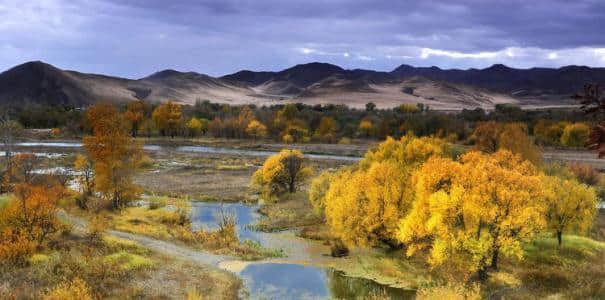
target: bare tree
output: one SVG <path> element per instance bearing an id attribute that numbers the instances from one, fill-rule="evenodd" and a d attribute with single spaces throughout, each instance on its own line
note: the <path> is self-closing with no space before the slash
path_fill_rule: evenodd
<path id="1" fill-rule="evenodd" d="M 0 141 L 4 146 L 7 166 L 10 170 L 11 166 L 11 160 L 14 146 L 16 138 L 20 135 L 22 131 L 22 127 L 17 121 L 13 120 L 6 114 L 0 117 Z"/>
<path id="2" fill-rule="evenodd" d="M 591 130 L 589 138 L 586 146 L 590 149 L 599 151 L 598 152 L 599 159 L 600 158 L 605 156 L 605 123 L 604 119 L 605 115 L 605 98 L 602 85 L 596 84 L 586 84 L 583 93 L 575 96 L 576 99 L 579 100 L 585 113 L 593 116 L 598 122 Z"/>

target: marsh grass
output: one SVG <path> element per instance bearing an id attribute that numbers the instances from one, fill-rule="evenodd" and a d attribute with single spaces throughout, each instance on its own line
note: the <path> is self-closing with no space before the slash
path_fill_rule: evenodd
<path id="1" fill-rule="evenodd" d="M 248 260 L 256 260 L 268 257 L 283 257 L 283 251 L 263 248 L 260 244 L 249 241 L 241 241 L 238 236 L 237 229 L 237 223 L 234 215 L 227 212 L 220 213 L 216 216 L 217 230 L 200 229 L 196 230 L 192 228 L 189 216 L 190 207 L 188 201 L 169 201 L 167 206 L 163 208 L 151 209 L 144 207 L 133 207 L 127 208 L 117 214 L 109 215 L 111 226 L 118 230 L 152 237 L 157 239 L 182 242 L 187 245 L 206 250 L 219 254 L 232 255 Z"/>

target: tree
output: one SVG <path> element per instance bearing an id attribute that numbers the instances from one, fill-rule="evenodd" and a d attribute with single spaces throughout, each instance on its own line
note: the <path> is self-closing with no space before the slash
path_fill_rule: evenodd
<path id="1" fill-rule="evenodd" d="M 152 118 L 156 124 L 157 128 L 161 131 L 162 135 L 170 135 L 172 139 L 176 135 L 181 123 L 181 106 L 171 101 L 161 104 L 152 112 Z"/>
<path id="2" fill-rule="evenodd" d="M 136 137 L 140 126 L 145 117 L 144 112 L 144 103 L 141 101 L 133 101 L 128 104 L 126 112 L 125 111 L 124 116 L 125 120 L 129 123 L 130 130 L 132 137 Z"/>
<path id="3" fill-rule="evenodd" d="M 329 116 L 325 116 L 321 118 L 320 123 L 314 135 L 319 138 L 333 143 L 336 139 L 336 135 L 339 128 L 337 121 L 333 118 Z"/>
<path id="4" fill-rule="evenodd" d="M 59 223 L 56 216 L 57 210 L 57 202 L 63 193 L 63 187 L 55 184 L 51 184 L 47 186 L 23 183 L 17 185 L 14 191 L 14 195 L 12 201 L 2 211 L 4 222 L 16 230 L 22 230 L 29 241 L 36 243 L 37 247 L 41 245 L 49 235 L 57 231 L 59 227 Z"/>
<path id="5" fill-rule="evenodd" d="M 590 131 L 589 137 L 586 143 L 588 149 L 597 150 L 599 159 L 605 155 L 605 125 L 602 120 L 602 113 L 605 112 L 605 98 L 602 86 L 598 84 L 586 84 L 584 88 L 583 94 L 574 96 L 579 100 L 582 105 L 582 108 L 586 114 L 594 114 L 600 117 L 601 122 L 593 127 Z"/>
<path id="6" fill-rule="evenodd" d="M 508 123 L 504 124 L 495 122 L 486 122 L 478 125 L 473 134 L 473 138 L 475 141 L 475 145 L 474 149 L 490 154 L 502 149 L 506 149 L 516 154 L 520 154 L 523 158 L 540 165 L 542 157 L 541 151 L 533 144 L 527 133 L 527 125 L 519 123 Z"/>
<path id="7" fill-rule="evenodd" d="M 407 135 L 398 140 L 389 137 L 375 149 L 367 152 L 363 160 L 358 163 L 354 168 L 337 173 L 332 180 L 328 189 L 323 199 L 319 201 L 325 205 L 325 213 L 327 222 L 332 232 L 345 243 L 360 246 L 375 246 L 383 243 L 395 248 L 401 244 L 396 240 L 396 232 L 399 225 L 399 221 L 407 212 L 411 206 L 414 198 L 410 178 L 413 171 L 428 158 L 435 155 L 444 157 L 450 153 L 446 143 L 442 140 L 428 137 L 418 138 L 412 135 Z"/>
<path id="8" fill-rule="evenodd" d="M 372 102 L 368 102 L 367 104 L 366 102 L 365 109 L 367 112 L 371 112 L 375 110 L 376 106 L 376 104 Z"/>
<path id="9" fill-rule="evenodd" d="M 20 135 L 22 131 L 22 127 L 18 122 L 13 120 L 7 115 L 0 117 L 0 139 L 3 144 L 5 149 L 6 163 L 7 169 L 11 168 L 13 149 L 16 138 Z"/>
<path id="10" fill-rule="evenodd" d="M 309 199 L 314 208 L 317 213 L 323 213 L 325 208 L 324 198 L 331 184 L 334 180 L 337 175 L 333 172 L 329 171 L 322 171 L 320 175 L 314 178 L 311 182 L 308 193 Z"/>
<path id="11" fill-rule="evenodd" d="M 460 265 L 461 271 L 470 274 L 477 272 L 483 280 L 486 276 L 488 268 L 497 269 L 500 254 L 519 258 L 523 256 L 522 242 L 530 240 L 542 229 L 546 227 L 544 197 L 541 174 L 534 165 L 509 151 L 502 150 L 492 154 L 484 154 L 475 151 L 462 155 L 459 161 L 435 157 L 428 160 L 414 175 L 412 180 L 415 186 L 415 203 L 410 211 L 400 224 L 398 235 L 399 240 L 408 246 L 407 254 L 412 255 L 420 249 L 430 249 L 429 262 L 432 266 L 453 265 Z"/>
<path id="12" fill-rule="evenodd" d="M 267 136 L 267 127 L 259 121 L 255 119 L 251 121 L 250 121 L 246 129 L 246 134 L 254 138 L 255 139 L 259 138 L 263 138 Z"/>
<path id="13" fill-rule="evenodd" d="M 186 124 L 187 131 L 189 136 L 194 137 L 202 133 L 204 129 L 204 125 L 199 119 L 195 118 L 191 118 Z"/>
<path id="14" fill-rule="evenodd" d="M 359 125 L 359 131 L 364 137 L 368 137 L 371 136 L 373 129 L 373 125 L 370 119 L 365 119 L 361 121 Z"/>
<path id="15" fill-rule="evenodd" d="M 306 165 L 303 153 L 297 150 L 289 150 L 285 149 L 276 154 L 269 157 L 265 162 L 262 167 L 253 174 L 252 180 L 253 184 L 261 188 L 267 196 L 272 196 L 287 192 L 292 193 L 296 192 L 297 188 L 307 180 L 312 173 L 312 169 Z"/>
<path id="16" fill-rule="evenodd" d="M 533 132 L 536 138 L 540 141 L 544 143 L 552 145 L 556 145 L 560 144 L 564 129 L 568 123 L 566 122 L 554 122 L 546 120 L 539 120 L 535 126 Z"/>
<path id="17" fill-rule="evenodd" d="M 496 122 L 491 121 L 489 122 L 484 122 L 479 124 L 475 129 L 472 137 L 475 143 L 474 149 L 487 153 L 495 153 L 499 149 L 499 145 L 500 135 L 502 133 L 503 129 L 502 125 Z"/>
<path id="18" fill-rule="evenodd" d="M 87 199 L 92 193 L 94 189 L 94 180 L 93 165 L 91 161 L 84 155 L 78 154 L 74 163 L 74 170 L 79 172 L 80 174 L 78 177 L 78 183 L 82 192 L 83 196 L 76 199 L 78 206 L 83 209 L 87 209 Z"/>
<path id="19" fill-rule="evenodd" d="M 545 176 L 544 181 L 544 187 L 548 191 L 546 199 L 546 217 L 549 229 L 553 231 L 557 238 L 559 247 L 562 245 L 562 234 L 570 231 L 582 233 L 589 229 L 596 214 L 597 206 L 597 197 L 594 189 L 578 182 L 574 179 L 568 179 L 552 176 Z"/>
<path id="20" fill-rule="evenodd" d="M 243 137 L 246 133 L 246 131 L 250 123 L 255 120 L 255 117 L 253 112 L 249 106 L 243 106 L 238 115 L 236 123 L 237 131 L 237 137 Z"/>
<path id="21" fill-rule="evenodd" d="M 34 154 L 28 153 L 21 153 L 16 155 L 15 155 L 13 164 L 11 172 L 13 178 L 12 182 L 31 183 L 34 175 L 34 172 L 40 160 Z"/>
<path id="22" fill-rule="evenodd" d="M 582 123 L 574 123 L 572 124 L 568 124 L 564 129 L 563 133 L 561 137 L 561 144 L 565 146 L 572 147 L 583 147 L 586 143 L 588 139 L 590 132 L 590 128 L 586 124 Z"/>
<path id="23" fill-rule="evenodd" d="M 142 153 L 142 145 L 129 136 L 124 125 L 124 121 L 114 106 L 107 104 L 99 104 L 88 108 L 86 119 L 93 131 L 93 135 L 85 137 L 83 141 L 89 157 L 93 162 L 95 178 L 95 190 L 102 194 L 103 198 L 110 201 L 113 209 L 120 209 L 128 202 L 138 197 L 141 189 L 133 183 L 133 176 L 137 171 Z"/>
<path id="24" fill-rule="evenodd" d="M 541 164 L 542 158 L 542 152 L 535 146 L 527 133 L 527 127 L 525 124 L 517 123 L 509 123 L 504 125 L 498 141 L 498 149 L 505 149 L 517 154 L 521 155 L 521 157 L 537 165 Z"/>

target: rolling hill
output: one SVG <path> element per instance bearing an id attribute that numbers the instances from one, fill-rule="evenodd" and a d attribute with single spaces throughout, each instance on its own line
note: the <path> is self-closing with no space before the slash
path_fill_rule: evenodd
<path id="1" fill-rule="evenodd" d="M 580 90 L 586 82 L 605 82 L 605 68 L 592 68 L 581 66 L 568 66 L 556 69 L 547 68 L 515 69 L 500 65 L 494 65 L 486 69 L 446 70 L 435 67 L 414 67 L 404 64 L 389 72 L 358 69 L 347 70 L 335 65 L 324 63 L 311 63 L 298 65 L 278 72 L 258 72 L 245 70 L 220 77 L 214 77 L 194 72 L 181 72 L 173 70 L 164 70 L 139 79 L 129 79 L 60 69 L 43 62 L 35 61 L 16 66 L 0 74 L 0 103 L 38 103 L 52 105 L 85 106 L 100 100 L 119 102 L 142 99 L 154 102 L 172 100 L 191 104 L 198 100 L 209 100 L 214 102 L 237 104 L 251 103 L 265 105 L 293 102 L 313 104 L 328 103 L 362 107 L 368 102 L 374 102 L 380 107 L 391 107 L 406 103 L 425 103 L 435 109 L 452 110 L 477 107 L 490 108 L 499 103 L 510 103 L 532 108 L 574 104 L 569 96 Z"/>

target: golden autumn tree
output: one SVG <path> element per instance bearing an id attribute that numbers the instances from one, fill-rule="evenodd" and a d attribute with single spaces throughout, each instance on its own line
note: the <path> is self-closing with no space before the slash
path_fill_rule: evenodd
<path id="1" fill-rule="evenodd" d="M 21 231 L 28 240 L 39 246 L 43 243 L 48 236 L 56 232 L 59 228 L 59 222 L 57 219 L 57 202 L 63 194 L 63 187 L 49 182 L 47 185 L 37 184 L 35 185 L 26 183 L 18 184 L 15 188 L 12 199 L 6 207 L 2 211 L 2 218 L 4 223 L 14 230 Z"/>
<path id="2" fill-rule="evenodd" d="M 489 268 L 497 269 L 500 254 L 521 259 L 523 255 L 522 242 L 533 239 L 534 235 L 546 226 L 544 198 L 541 173 L 533 164 L 506 150 L 502 150 L 492 154 L 485 154 L 475 151 L 462 155 L 459 162 L 444 158 L 431 158 L 415 174 L 412 180 L 415 186 L 415 201 L 409 213 L 401 222 L 398 234 L 399 240 L 408 246 L 407 255 L 413 255 L 417 250 L 429 249 L 429 263 L 433 266 L 457 266 L 468 275 L 476 272 L 484 279 Z"/>
<path id="3" fill-rule="evenodd" d="M 124 112 L 124 118 L 127 122 L 130 128 L 131 136 L 136 137 L 139 130 L 140 126 L 143 121 L 145 117 L 144 110 L 144 103 L 141 101 L 133 101 L 128 104 L 126 112 Z"/>
<path id="4" fill-rule="evenodd" d="M 93 163 L 84 155 L 78 154 L 74 163 L 74 170 L 80 173 L 79 174 L 77 180 L 82 193 L 82 197 L 77 197 L 76 201 L 79 207 L 83 209 L 86 209 L 88 205 L 87 204 L 88 197 L 93 193 L 94 187 L 94 180 Z"/>
<path id="5" fill-rule="evenodd" d="M 547 191 L 545 200 L 547 209 L 545 214 L 548 224 L 549 229 L 556 235 L 559 247 L 562 245 L 563 238 L 563 234 L 568 232 L 583 233 L 590 228 L 597 211 L 597 197 L 594 188 L 581 183 L 574 179 L 568 179 L 552 176 L 545 176 L 544 181 L 544 187 Z"/>
<path id="6" fill-rule="evenodd" d="M 251 121 L 250 121 L 247 127 L 246 128 L 246 134 L 254 138 L 255 139 L 259 138 L 263 138 L 267 136 L 268 132 L 267 128 L 264 124 L 259 121 L 255 119 Z"/>
<path id="7" fill-rule="evenodd" d="M 204 124 L 198 119 L 194 117 L 193 117 L 185 124 L 188 134 L 191 137 L 195 137 L 202 133 L 204 129 Z"/>
<path id="8" fill-rule="evenodd" d="M 359 125 L 359 131 L 362 136 L 367 137 L 371 136 L 374 128 L 372 121 L 368 119 L 365 119 L 361 121 Z"/>
<path id="9" fill-rule="evenodd" d="M 321 118 L 319 125 L 314 134 L 317 139 L 323 140 L 328 142 L 332 142 L 336 141 L 337 136 L 336 135 L 339 128 L 338 122 L 333 118 L 329 116 L 325 116 Z"/>
<path id="10" fill-rule="evenodd" d="M 309 199 L 314 208 L 317 213 L 323 213 L 325 208 L 324 198 L 332 182 L 336 176 L 336 173 L 328 170 L 322 172 L 316 177 L 312 179 L 309 189 L 308 193 Z"/>
<path id="11" fill-rule="evenodd" d="M 566 146 L 573 147 L 583 147 L 587 143 L 590 132 L 589 126 L 583 123 L 572 123 L 574 124 L 569 124 L 565 126 L 563 133 L 561 137 L 561 144 Z"/>
<path id="12" fill-rule="evenodd" d="M 503 130 L 500 134 L 498 143 L 499 145 L 498 149 L 505 149 L 517 154 L 521 155 L 521 157 L 537 165 L 541 164 L 542 160 L 542 152 L 533 143 L 528 134 L 527 125 L 520 123 L 508 123 L 503 126 Z"/>
<path id="13" fill-rule="evenodd" d="M 297 188 L 307 180 L 313 172 L 312 168 L 306 165 L 304 155 L 298 150 L 291 150 L 285 149 L 276 154 L 269 157 L 265 162 L 262 167 L 253 174 L 252 183 L 260 188 L 266 196 L 274 196 L 285 192 L 292 193 L 296 192 Z"/>
<path id="14" fill-rule="evenodd" d="M 487 153 L 492 153 L 496 152 L 499 148 L 499 138 L 501 133 L 503 129 L 502 125 L 493 121 L 481 123 L 475 128 L 472 137 L 475 143 L 474 149 Z"/>
<path id="15" fill-rule="evenodd" d="M 516 154 L 520 154 L 523 158 L 528 160 L 535 164 L 541 164 L 542 153 L 533 143 L 528 134 L 526 125 L 521 123 L 508 123 L 504 124 L 491 121 L 482 123 L 477 126 L 472 136 L 475 142 L 474 149 L 487 153 L 494 153 L 499 150 L 506 149 Z"/>
<path id="16" fill-rule="evenodd" d="M 392 247 L 398 247 L 400 243 L 396 239 L 396 233 L 400 220 L 412 205 L 414 195 L 410 185 L 410 177 L 414 170 L 427 159 L 432 156 L 445 156 L 450 153 L 447 144 L 441 139 L 429 137 L 418 138 L 412 135 L 407 135 L 398 140 L 389 137 L 375 149 L 367 152 L 364 158 L 355 168 L 342 171 L 335 175 L 322 201 L 325 206 L 325 213 L 327 222 L 334 234 L 347 244 L 363 246 L 373 246 L 384 243 Z"/>
<path id="17" fill-rule="evenodd" d="M 109 104 L 99 104 L 87 109 L 86 119 L 93 131 L 93 135 L 85 137 L 83 141 L 89 157 L 93 163 L 95 177 L 94 181 L 95 191 L 101 193 L 104 199 L 111 201 L 112 209 L 120 209 L 128 202 L 138 197 L 141 189 L 133 183 L 133 177 L 138 169 L 139 161 L 142 155 L 142 145 L 129 136 L 123 120 L 115 107 Z"/>
<path id="18" fill-rule="evenodd" d="M 182 112 L 181 111 L 181 105 L 175 103 L 171 101 L 161 104 L 156 108 L 155 108 L 152 114 L 152 118 L 154 121 L 157 127 L 163 135 L 169 135 L 172 139 L 176 135 L 181 123 Z"/>

